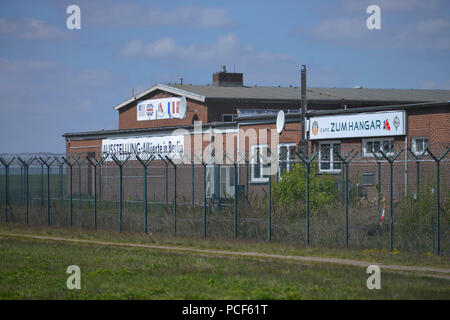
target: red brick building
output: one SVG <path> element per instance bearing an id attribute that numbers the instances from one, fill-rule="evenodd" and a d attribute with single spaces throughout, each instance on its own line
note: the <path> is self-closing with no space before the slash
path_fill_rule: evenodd
<path id="1" fill-rule="evenodd" d="M 368 197 L 372 197 L 377 183 L 376 162 L 381 150 L 392 157 L 398 149 L 404 150 L 395 164 L 396 182 L 404 191 L 415 178 L 413 173 L 414 153 L 419 154 L 428 147 L 439 155 L 450 143 L 450 90 L 415 90 L 345 88 L 308 88 L 307 93 L 306 136 L 302 137 L 300 105 L 300 87 L 275 87 L 245 86 L 243 82 L 243 74 L 223 71 L 214 74 L 212 84 L 203 86 L 176 84 L 159 84 L 115 106 L 119 119 L 119 129 L 64 134 L 67 154 L 99 155 L 106 152 L 113 152 L 118 156 L 146 151 L 158 158 L 158 154 L 177 154 L 185 158 L 183 165 L 187 167 L 190 161 L 209 161 L 212 153 L 216 161 L 224 159 L 224 154 L 242 164 L 238 174 L 238 184 L 242 185 L 248 182 L 249 188 L 259 188 L 267 183 L 267 171 L 264 161 L 269 145 L 271 154 L 279 154 L 276 171 L 289 170 L 294 161 L 294 154 L 302 141 L 308 140 L 308 152 L 311 156 L 317 151 L 318 169 L 320 173 L 342 175 L 342 164 L 336 156 L 336 152 L 346 155 L 350 150 L 357 151 L 351 174 L 360 174 L 351 181 L 366 189 Z M 190 197 L 191 184 L 181 182 L 190 179 L 190 170 L 184 170 L 178 181 L 183 186 L 178 188 L 183 196 Z M 312 125 L 326 119 L 335 123 L 323 137 L 315 137 L 313 131 L 324 129 Z M 232 179 L 233 171 L 219 171 L 219 180 L 227 180 L 229 194 L 234 194 Z M 369 122 L 363 124 L 362 133 L 357 135 L 353 122 L 345 120 L 363 118 L 367 115 Z M 276 130 L 277 113 L 284 109 L 286 121 L 280 135 Z M 345 134 L 340 130 L 332 130 L 337 123 L 348 131 L 350 125 L 352 131 Z M 201 197 L 201 185 L 197 183 L 194 198 Z M 244 182 L 246 174 L 244 155 L 249 164 L 248 181 Z M 386 181 L 386 165 L 383 164 L 382 180 Z M 232 163 L 224 160 L 222 167 L 232 167 Z M 382 128 L 388 119 L 389 130 Z M 163 167 L 161 160 L 154 161 Z M 391 119 L 386 118 L 391 114 L 396 116 Z M 448 169 L 443 175 L 449 175 Z"/>

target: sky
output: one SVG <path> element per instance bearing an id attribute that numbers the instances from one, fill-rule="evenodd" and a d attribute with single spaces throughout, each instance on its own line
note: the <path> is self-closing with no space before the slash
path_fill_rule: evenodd
<path id="1" fill-rule="evenodd" d="M 118 114 L 112 107 L 131 97 L 133 88 L 137 94 L 159 83 L 179 83 L 181 76 L 184 83 L 204 85 L 212 82 L 212 74 L 225 64 L 228 71 L 243 72 L 245 85 L 300 86 L 300 66 L 306 64 L 308 72 L 308 87 L 352 87 L 360 85 L 366 88 L 450 89 L 450 0 L 425 0 L 259 1 L 211 1 L 66 0 L 1 0 L 0 5 L 0 153 L 45 152 L 65 152 L 64 133 L 118 128 Z M 71 15 L 65 12 L 70 4 L 79 6 L 81 14 L 81 29 L 68 29 L 66 22 Z M 369 5 L 379 5 L 382 29 L 367 29 L 366 20 L 372 15 L 366 11 Z"/>

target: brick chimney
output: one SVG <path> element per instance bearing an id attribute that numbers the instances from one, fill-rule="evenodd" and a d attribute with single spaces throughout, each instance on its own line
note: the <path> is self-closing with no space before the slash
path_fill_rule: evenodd
<path id="1" fill-rule="evenodd" d="M 241 73 L 230 73 L 226 71 L 226 66 L 222 66 L 220 72 L 217 72 L 213 74 L 213 79 L 212 86 L 231 87 L 239 87 L 243 86 L 243 74 Z"/>

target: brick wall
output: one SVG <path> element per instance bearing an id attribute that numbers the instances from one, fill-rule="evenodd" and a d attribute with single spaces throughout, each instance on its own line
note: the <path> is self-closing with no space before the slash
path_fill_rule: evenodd
<path id="1" fill-rule="evenodd" d="M 450 143 L 450 110 L 446 107 L 441 107 L 439 108 L 434 108 L 411 110 L 408 111 L 408 137 L 425 136 L 429 138 L 430 143 Z"/>

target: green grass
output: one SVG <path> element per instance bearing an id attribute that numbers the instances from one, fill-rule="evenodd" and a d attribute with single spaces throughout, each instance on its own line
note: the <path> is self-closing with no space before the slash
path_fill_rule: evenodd
<path id="1" fill-rule="evenodd" d="M 201 249 L 211 249 L 235 251 L 246 251 L 286 255 L 305 256 L 312 256 L 336 258 L 351 259 L 376 263 L 444 268 L 450 268 L 450 257 L 446 256 L 435 256 L 434 252 L 418 253 L 413 253 L 405 251 L 394 250 L 392 253 L 387 250 L 374 248 L 364 250 L 357 248 L 330 248 L 315 246 L 306 247 L 304 244 L 291 244 L 276 242 L 241 240 L 237 241 L 214 238 L 188 237 L 179 236 L 175 237 L 163 234 L 149 234 L 125 232 L 121 233 L 113 231 L 97 230 L 91 230 L 76 228 L 65 228 L 43 227 L 36 226 L 30 227 L 25 227 L 21 225 L 8 223 L 7 225 L 0 223 L 0 232 L 13 233 L 22 233 L 47 236 L 72 238 L 92 240 L 121 242 L 178 246 L 189 247 Z"/>
<path id="2" fill-rule="evenodd" d="M 117 247 L 0 237 L 0 299 L 450 299 L 450 281 L 401 272 L 382 271 L 381 290 L 368 290 L 366 286 L 367 275 L 365 268 L 329 264 L 307 263 L 258 258 L 203 256 L 196 254 L 165 253 L 148 249 Z M 168 238 L 138 234 L 122 234 L 81 230 L 24 228 L 1 225 L 0 232 L 9 232 L 48 235 L 111 241 L 182 245 L 195 247 L 255 251 L 262 252 L 263 245 L 256 243 L 213 241 L 183 238 Z M 77 265 L 81 268 L 82 290 L 70 290 L 66 288 L 66 268 L 70 265 Z M 280 244 L 268 245 L 265 251 L 283 254 L 304 253 L 320 253 L 320 249 L 307 249 L 288 247 L 283 251 Z M 442 261 L 437 257 L 433 264 L 448 267 L 448 261 Z M 387 258 L 399 262 L 409 262 L 411 258 L 403 260 L 399 259 L 400 254 Z M 322 255 L 331 255 L 325 251 Z"/>

